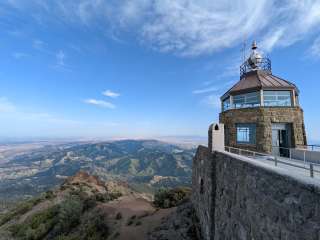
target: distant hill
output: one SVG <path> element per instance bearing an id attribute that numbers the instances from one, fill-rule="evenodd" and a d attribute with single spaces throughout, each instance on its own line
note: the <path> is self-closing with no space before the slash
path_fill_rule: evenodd
<path id="1" fill-rule="evenodd" d="M 0 200 L 5 205 L 6 200 L 18 199 L 38 194 L 51 188 L 63 182 L 67 177 L 75 174 L 80 170 L 84 170 L 92 174 L 97 175 L 104 180 L 117 180 L 130 182 L 131 187 L 139 191 L 149 192 L 158 187 L 167 186 L 189 185 L 191 182 L 191 173 L 192 159 L 196 150 L 153 140 L 123 140 L 121 141 L 94 143 L 71 143 L 52 146 L 47 146 L 16 156 L 8 162 L 0 166 Z"/>

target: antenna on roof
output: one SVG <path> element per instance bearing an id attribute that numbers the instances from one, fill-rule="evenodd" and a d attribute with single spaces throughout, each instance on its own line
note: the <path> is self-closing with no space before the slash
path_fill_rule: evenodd
<path id="1" fill-rule="evenodd" d="M 242 47 L 241 50 L 241 56 L 242 60 L 241 58 L 241 64 L 245 62 L 246 60 L 246 46 L 247 48 L 246 40 L 246 36 L 243 41 Z"/>

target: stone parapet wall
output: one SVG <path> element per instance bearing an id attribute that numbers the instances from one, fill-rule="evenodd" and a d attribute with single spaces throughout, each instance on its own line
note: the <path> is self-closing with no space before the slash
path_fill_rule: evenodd
<path id="1" fill-rule="evenodd" d="M 213 166 L 214 162 L 208 148 L 203 146 L 199 146 L 196 155 L 193 160 L 192 183 L 192 192 L 193 190 L 192 199 L 193 205 L 197 214 L 199 220 L 202 227 L 202 235 L 205 240 L 209 240 L 212 235 L 214 235 L 214 224 L 213 226 L 214 218 L 214 214 L 213 207 L 214 209 L 215 191 L 215 183 L 213 182 L 215 178 L 214 173 L 215 166 Z M 201 181 L 203 181 L 203 186 L 201 186 Z"/>
<path id="2" fill-rule="evenodd" d="M 200 146 L 194 159 L 193 174 L 193 192 L 192 201 L 201 224 L 204 240 L 269 240 L 273 239 L 296 240 L 320 240 L 320 183 L 310 178 L 298 178 L 288 172 L 262 163 L 232 154 L 219 152 L 210 153 L 207 148 Z M 201 187 L 199 179 L 204 179 L 204 193 L 199 192 Z"/>
<path id="3" fill-rule="evenodd" d="M 254 108 L 233 109 L 220 113 L 220 122 L 225 124 L 225 142 L 226 146 L 242 148 L 260 152 L 271 153 L 272 151 L 272 123 L 290 123 L 292 127 L 291 131 L 292 133 L 292 137 L 291 141 L 292 147 L 299 145 L 307 145 L 303 114 L 303 110 L 299 107 L 256 107 Z M 236 139 L 236 123 L 256 123 L 256 145 L 251 145 L 237 144 Z"/>

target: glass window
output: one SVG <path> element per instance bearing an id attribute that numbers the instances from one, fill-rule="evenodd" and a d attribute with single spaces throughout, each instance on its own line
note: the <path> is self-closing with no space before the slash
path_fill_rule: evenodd
<path id="1" fill-rule="evenodd" d="M 223 111 L 225 111 L 229 109 L 230 109 L 230 97 L 229 97 L 224 100 L 223 101 Z"/>
<path id="2" fill-rule="evenodd" d="M 250 107 L 259 106 L 260 104 L 259 92 L 253 92 L 249 93 L 239 95 L 235 95 L 233 98 L 233 101 L 235 108 L 241 108 Z"/>
<path id="3" fill-rule="evenodd" d="M 244 144 L 255 144 L 256 140 L 256 125 L 254 124 L 238 124 L 236 125 L 237 131 L 237 143 Z"/>
<path id="4" fill-rule="evenodd" d="M 292 105 L 291 100 L 291 95 L 290 91 L 265 91 L 263 92 L 264 100 L 264 106 L 290 106 Z"/>

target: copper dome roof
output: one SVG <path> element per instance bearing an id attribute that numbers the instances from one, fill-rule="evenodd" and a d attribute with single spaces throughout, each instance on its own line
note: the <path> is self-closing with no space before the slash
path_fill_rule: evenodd
<path id="1" fill-rule="evenodd" d="M 233 95 L 262 89 L 269 90 L 295 90 L 298 95 L 299 91 L 295 84 L 291 83 L 288 81 L 273 75 L 271 73 L 261 70 L 256 70 L 247 73 L 243 75 L 239 82 L 238 82 L 221 97 L 224 98 L 228 96 L 226 95 Z"/>

